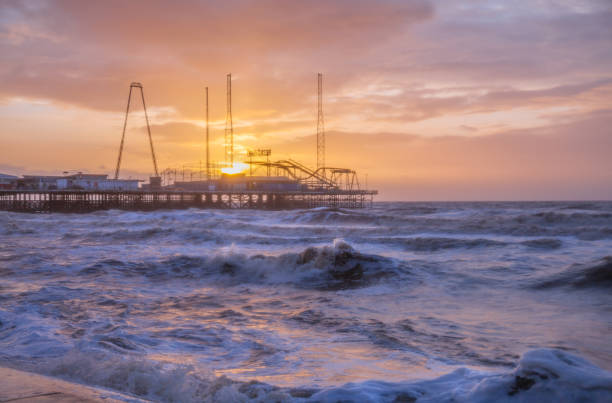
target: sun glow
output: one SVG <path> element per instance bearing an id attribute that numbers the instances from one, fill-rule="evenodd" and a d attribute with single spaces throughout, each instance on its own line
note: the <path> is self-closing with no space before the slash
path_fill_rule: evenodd
<path id="1" fill-rule="evenodd" d="M 249 168 L 249 165 L 241 162 L 237 162 L 232 165 L 234 166 L 222 168 L 221 171 L 224 174 L 228 174 L 230 175 L 243 173 L 245 171 Z"/>

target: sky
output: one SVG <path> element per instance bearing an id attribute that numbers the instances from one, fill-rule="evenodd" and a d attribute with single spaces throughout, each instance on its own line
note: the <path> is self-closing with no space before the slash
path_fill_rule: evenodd
<path id="1" fill-rule="evenodd" d="M 232 105 L 237 159 L 243 158 L 248 149 L 272 148 L 272 159 L 292 158 L 311 166 L 316 165 L 317 73 L 322 73 L 327 165 L 355 168 L 362 184 L 379 190 L 378 200 L 612 200 L 612 1 L 606 0 L 457 0 L 193 1 L 137 1 L 1 0 L 0 5 L 0 174 L 83 172 L 113 174 L 116 162 L 130 82 L 142 82 L 160 169 L 196 164 L 204 158 L 205 109 L 204 88 L 209 87 L 211 159 L 222 162 L 225 120 L 225 77 L 232 72 Z M 141 103 L 136 102 L 128 121 L 121 176 L 147 178 L 153 171 Z"/>

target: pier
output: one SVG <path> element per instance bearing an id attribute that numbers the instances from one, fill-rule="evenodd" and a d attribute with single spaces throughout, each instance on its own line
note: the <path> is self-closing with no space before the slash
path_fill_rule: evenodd
<path id="1" fill-rule="evenodd" d="M 0 210 L 31 213 L 84 213 L 93 211 L 114 209 L 148 211 L 152 210 L 197 208 L 208 209 L 256 209 L 267 210 L 304 209 L 322 207 L 358 209 L 372 206 L 373 198 L 379 192 L 361 188 L 355 169 L 325 165 L 325 136 L 322 105 L 322 73 L 317 76 L 318 85 L 317 150 L 315 169 L 292 159 L 271 160 L 272 149 L 266 148 L 248 149 L 244 161 L 235 161 L 231 99 L 231 73 L 226 76 L 227 94 L 227 109 L 224 147 L 225 160 L 221 162 L 209 161 L 208 90 L 206 86 L 206 164 L 184 164 L 179 168 L 159 170 L 145 102 L 143 85 L 138 82 L 131 82 L 129 90 L 126 111 L 114 175 L 111 179 L 104 173 L 89 173 L 64 171 L 62 175 L 24 175 L 20 178 L 16 176 L 0 174 Z M 149 177 L 149 184 L 139 179 L 121 179 L 120 173 L 128 120 L 133 93 L 140 93 L 146 124 L 154 175 Z"/>
<path id="2" fill-rule="evenodd" d="M 34 190 L 0 190 L 0 210 L 31 213 L 49 213 L 53 212 L 72 213 L 81 213 L 112 209 L 146 211 L 162 209 L 185 209 L 190 208 L 213 209 L 255 209 L 268 210 L 301 209 L 320 207 L 349 208 L 354 209 L 372 207 L 373 197 L 378 192 L 374 190 L 277 191 L 169 191 L 165 190 L 151 191 L 138 190 L 130 191 L 51 190 L 46 191 Z"/>

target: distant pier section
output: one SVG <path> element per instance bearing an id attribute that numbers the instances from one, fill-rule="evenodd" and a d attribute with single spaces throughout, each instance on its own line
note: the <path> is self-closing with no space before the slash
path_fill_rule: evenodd
<path id="1" fill-rule="evenodd" d="M 272 210 L 291 209 L 302 209 L 320 207 L 359 208 L 370 207 L 376 191 L 347 191 L 319 192 L 283 191 L 266 192 L 256 191 L 205 191 L 201 192 L 185 191 L 70 191 L 24 191 L 2 190 L 0 194 L 0 210 L 35 213 L 61 212 L 68 213 L 80 213 L 112 209 L 147 211 L 161 209 L 209 208 L 230 209 L 268 209 Z"/>

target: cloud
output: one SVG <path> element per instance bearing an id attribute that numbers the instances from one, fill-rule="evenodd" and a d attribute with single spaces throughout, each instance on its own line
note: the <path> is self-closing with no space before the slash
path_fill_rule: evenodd
<path id="1" fill-rule="evenodd" d="M 445 194 L 465 198 L 499 197 L 513 196 L 509 189 L 520 189 L 516 195 L 540 197 L 547 188 L 551 195 L 567 198 L 570 191 L 585 195 L 603 194 L 606 166 L 600 151 L 609 146 L 609 107 L 612 96 L 612 3 L 604 0 L 565 2 L 558 0 L 514 1 L 374 0 L 286 1 L 261 0 L 197 1 L 119 1 L 87 2 L 66 0 L 26 1 L 5 0 L 0 8 L 0 136 L 8 164 L 49 167 L 53 164 L 85 167 L 112 166 L 120 135 L 129 82 L 142 81 L 160 164 L 181 164 L 201 158 L 204 116 L 204 87 L 209 86 L 211 131 L 217 160 L 223 157 L 217 148 L 222 142 L 225 117 L 225 73 L 233 72 L 233 112 L 235 132 L 241 147 L 272 147 L 274 152 L 312 163 L 316 125 L 316 72 L 323 72 L 325 125 L 329 133 L 329 160 L 368 171 L 387 194 L 439 198 Z M 140 118 L 129 121 L 127 169 L 148 171 L 151 164 Z M 546 185 L 538 187 L 533 178 L 540 178 Z"/>
<path id="2" fill-rule="evenodd" d="M 170 122 L 163 124 L 155 124 L 151 125 L 151 132 L 156 141 L 167 143 L 203 142 L 205 134 L 205 129 L 195 124 L 187 122 Z M 145 133 L 146 127 L 141 127 L 138 131 Z"/>
<path id="3" fill-rule="evenodd" d="M 550 81 L 562 77 L 566 80 L 585 80 L 585 71 L 596 76 L 607 75 L 612 61 L 609 44 L 612 39 L 612 28 L 609 23 L 612 16 L 612 3 L 603 1 L 590 1 L 580 2 L 584 7 L 566 7 L 570 2 L 544 1 L 521 1 L 509 3 L 504 1 L 457 3 L 438 1 L 437 23 L 420 26 L 413 34 L 419 41 L 411 47 L 410 52 L 396 54 L 405 62 L 407 57 L 418 61 L 413 64 L 420 77 L 455 81 L 458 77 L 465 81 L 480 82 L 485 78 L 492 80 Z M 450 78 L 447 73 L 451 70 L 455 73 Z"/>
<path id="4" fill-rule="evenodd" d="M 362 176 L 368 172 L 370 184 L 381 190 L 381 199 L 423 200 L 515 200 L 570 199 L 612 199 L 612 161 L 609 157 L 609 151 L 612 147 L 612 137 L 608 128 L 612 126 L 612 109 L 571 123 L 521 130 L 503 131 L 488 136 L 446 136 L 433 138 L 414 135 L 394 133 L 362 134 L 358 133 L 332 132 L 327 135 L 327 160 L 330 164 L 354 167 Z M 295 141 L 272 146 L 273 154 L 290 153 L 314 161 L 315 137 L 305 137 Z"/>
<path id="5" fill-rule="evenodd" d="M 325 94 L 337 100 L 328 107 L 337 120 L 350 120 L 355 115 L 367 115 L 371 121 L 420 121 L 452 113 L 481 112 L 527 105 L 538 107 L 572 102 L 568 98 L 609 84 L 612 59 L 610 51 L 612 7 L 603 2 L 591 2 L 582 7 L 562 7 L 546 1 L 527 7 L 477 2 L 461 6 L 442 1 L 328 1 L 300 2 L 235 0 L 224 2 L 185 1 L 168 5 L 167 1 L 127 2 L 113 0 L 91 4 L 78 1 L 61 0 L 31 3 L 8 0 L 0 10 L 0 50 L 3 54 L 3 65 L 0 69 L 0 97 L 42 98 L 83 107 L 120 112 L 124 107 L 128 82 L 143 81 L 149 106 L 170 106 L 190 120 L 203 117 L 203 86 L 209 84 L 212 120 L 224 119 L 224 74 L 234 71 L 234 110 L 240 119 L 301 113 L 313 108 L 314 72 L 326 71 Z M 469 92 L 448 96 L 456 87 L 462 87 Z M 532 90 L 534 80 L 548 90 Z M 432 82 L 439 82 L 436 89 L 431 89 Z"/>
<path id="6" fill-rule="evenodd" d="M 258 80 L 249 81 L 246 91 L 252 97 L 275 90 L 274 105 L 300 105 L 297 95 L 307 84 L 298 83 L 317 69 L 345 63 L 349 54 L 358 59 L 369 49 L 413 24 L 431 18 L 433 8 L 424 0 L 408 2 L 388 1 L 374 3 L 367 1 L 342 1 L 288 2 L 267 0 L 214 2 L 187 1 L 171 4 L 165 1 L 108 1 L 89 4 L 78 1 L 49 1 L 44 7 L 30 8 L 23 2 L 10 2 L 3 7 L 2 31 L 6 37 L 26 23 L 29 30 L 41 33 L 18 41 L 6 40 L 0 44 L 4 60 L 2 96 L 9 97 L 15 95 L 48 99 L 98 109 L 121 110 L 121 95 L 129 81 L 143 81 L 154 105 L 173 105 L 186 114 L 201 113 L 201 92 L 204 81 L 216 82 L 211 89 L 214 94 L 223 94 L 224 73 L 237 70 L 236 78 L 257 76 Z M 258 96 L 256 101 L 263 107 L 270 107 L 266 97 Z M 256 99 L 237 98 L 237 107 L 242 101 L 251 106 Z M 275 78 L 274 84 L 261 85 L 271 78 Z M 63 38 L 60 42 L 47 40 L 51 37 Z"/>

